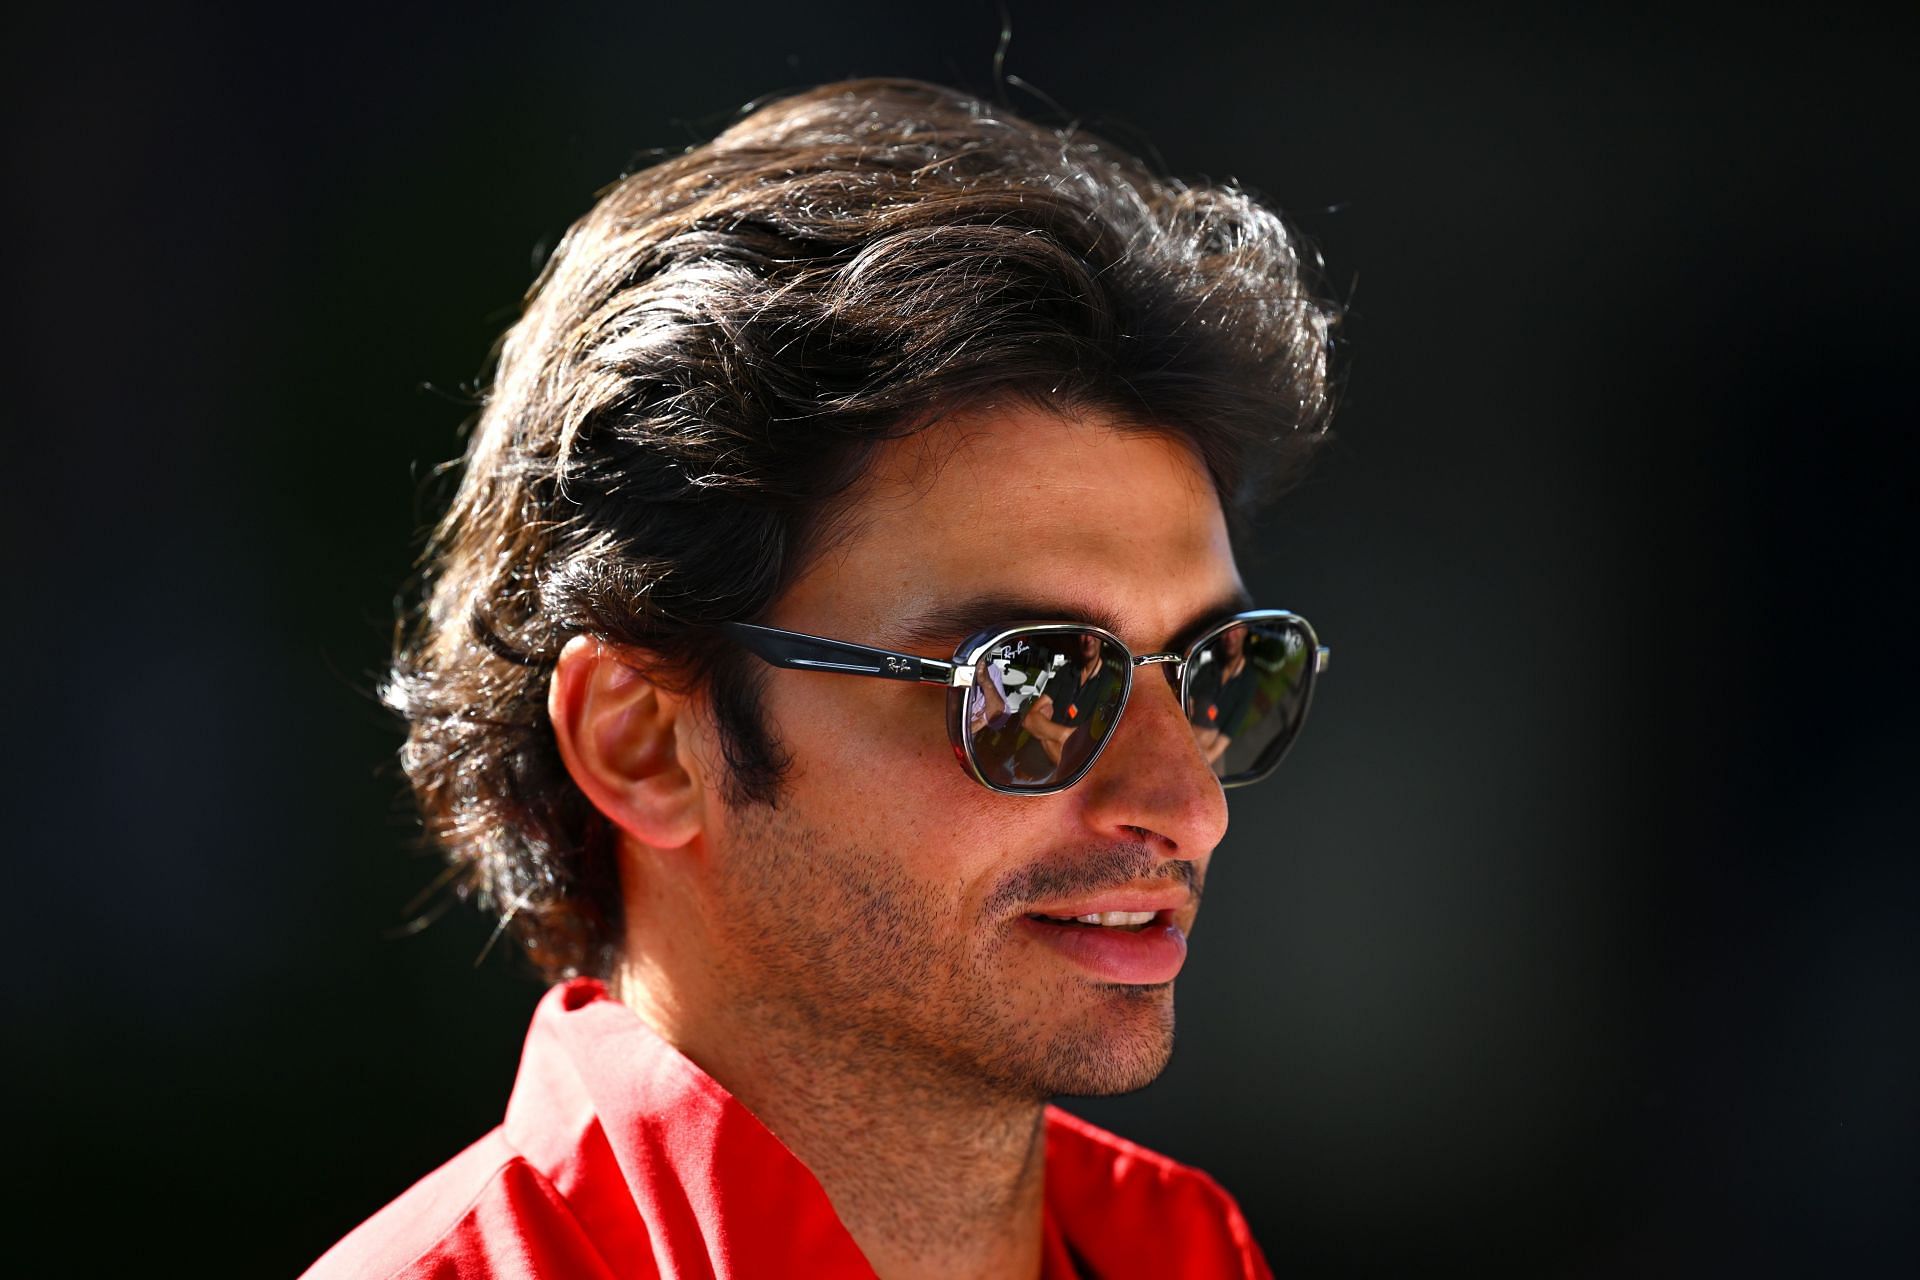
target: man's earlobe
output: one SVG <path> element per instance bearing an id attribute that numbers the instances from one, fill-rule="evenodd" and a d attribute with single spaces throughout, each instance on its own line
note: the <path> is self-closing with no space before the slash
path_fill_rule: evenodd
<path id="1" fill-rule="evenodd" d="M 667 848 L 683 847 L 699 833 L 703 821 L 700 769 L 688 735 L 692 727 L 688 697 L 657 684 L 632 655 L 589 637 L 576 635 L 563 649 L 549 686 L 548 711 L 564 766 L 592 805 L 617 826 L 648 846 Z"/>

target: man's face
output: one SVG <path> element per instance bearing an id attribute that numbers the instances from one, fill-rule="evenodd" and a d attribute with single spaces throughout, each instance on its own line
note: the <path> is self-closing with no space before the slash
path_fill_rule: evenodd
<path id="1" fill-rule="evenodd" d="M 817 1044 L 816 1052 L 886 1057 L 900 1072 L 1024 1096 L 1113 1093 L 1143 1086 L 1161 1071 L 1172 1049 L 1172 980 L 1121 974 L 1097 957 L 1113 933 L 1088 950 L 1069 932 L 1113 927 L 1049 924 L 1038 917 L 1120 904 L 1161 908 L 1156 924 L 1191 928 L 1208 859 L 1228 823 L 1224 797 L 1161 670 L 1141 669 L 1125 712 L 1094 769 L 1074 788 L 1041 798 L 995 794 L 958 766 L 946 731 L 946 694 L 929 686 L 792 671 L 767 672 L 765 712 L 793 762 L 779 805 L 727 808 L 714 787 L 707 802 L 714 972 L 747 1015 Z M 886 447 L 855 500 L 846 533 L 815 560 L 766 620 L 780 627 L 946 658 L 971 630 L 1022 620 L 1080 619 L 1105 622 L 1136 652 L 1165 651 L 1195 624 L 1233 608 L 1241 589 L 1221 511 L 1205 470 L 1181 443 L 1020 408 L 949 422 Z"/>

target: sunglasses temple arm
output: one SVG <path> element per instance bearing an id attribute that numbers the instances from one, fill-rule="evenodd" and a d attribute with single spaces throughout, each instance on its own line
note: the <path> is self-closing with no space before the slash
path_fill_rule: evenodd
<path id="1" fill-rule="evenodd" d="M 723 632 L 765 661 L 777 667 L 946 685 L 954 685 L 956 668 L 954 663 L 754 624 L 736 622 L 723 624 Z"/>

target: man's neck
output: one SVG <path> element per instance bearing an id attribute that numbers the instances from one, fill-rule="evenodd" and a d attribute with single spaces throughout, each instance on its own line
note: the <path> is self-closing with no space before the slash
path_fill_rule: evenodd
<path id="1" fill-rule="evenodd" d="M 826 1040 L 789 1018 L 736 1008 L 727 1018 L 684 1018 L 656 996 L 659 987 L 631 968 L 614 984 L 619 997 L 741 1102 L 803 1162 L 820 1182 L 842 1223 L 883 1280 L 1037 1277 L 1041 1266 L 1045 1140 L 1043 1103 L 992 1095 L 977 1084 L 906 1066 L 895 1054 L 876 1055 L 870 1044 Z"/>

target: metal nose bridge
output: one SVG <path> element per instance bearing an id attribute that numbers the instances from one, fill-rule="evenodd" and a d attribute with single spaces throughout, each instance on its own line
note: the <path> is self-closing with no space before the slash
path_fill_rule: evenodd
<path id="1" fill-rule="evenodd" d="M 1165 673 L 1170 688 L 1174 690 L 1177 696 L 1183 688 L 1188 661 L 1185 654 L 1162 652 L 1134 656 L 1131 661 L 1131 666 L 1136 669 L 1151 665 L 1160 665 L 1169 667 Z"/>

